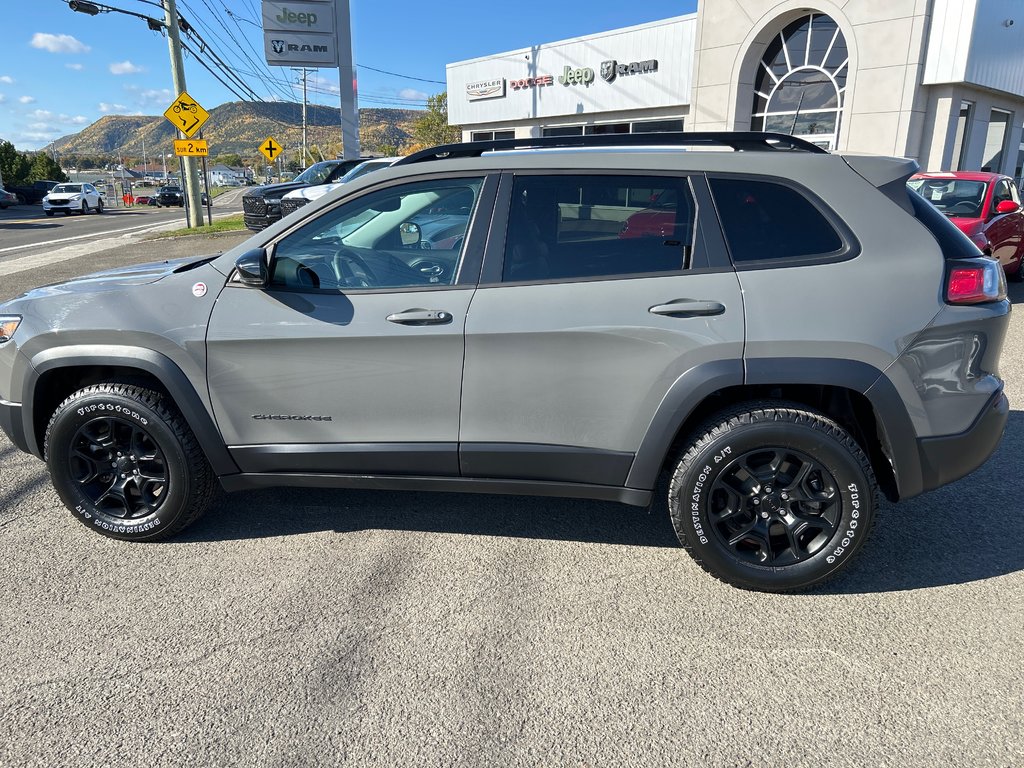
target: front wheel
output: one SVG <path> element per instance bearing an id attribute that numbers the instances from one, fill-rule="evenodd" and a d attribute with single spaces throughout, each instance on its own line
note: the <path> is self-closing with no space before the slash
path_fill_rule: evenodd
<path id="1" fill-rule="evenodd" d="M 129 541 L 151 541 L 171 537 L 199 518 L 209 505 L 215 482 L 214 474 L 185 418 L 164 395 L 148 389 L 120 383 L 107 383 L 86 387 L 67 398 L 55 411 L 45 432 L 45 457 L 56 492 L 80 522 L 102 535 Z"/>
<path id="2" fill-rule="evenodd" d="M 97 201 L 96 212 L 98 214 L 102 214 L 104 211 L 103 201 L 104 200 L 100 199 Z"/>
<path id="3" fill-rule="evenodd" d="M 80 212 L 83 216 L 88 214 L 89 210 L 88 203 L 84 200 L 83 200 L 80 208 Z"/>
<path id="4" fill-rule="evenodd" d="M 671 480 L 668 499 L 673 526 L 681 543 L 704 569 L 721 580 L 741 588 L 771 593 L 804 589 L 823 582 L 845 567 L 862 547 L 872 527 L 878 502 L 876 481 L 869 460 L 860 446 L 844 429 L 827 417 L 797 404 L 769 402 L 749 404 L 721 413 L 702 426 L 677 464 Z"/>

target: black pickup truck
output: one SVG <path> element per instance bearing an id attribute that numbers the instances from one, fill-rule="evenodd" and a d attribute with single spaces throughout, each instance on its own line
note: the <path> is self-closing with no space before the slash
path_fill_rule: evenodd
<path id="1" fill-rule="evenodd" d="M 7 185 L 6 190 L 17 195 L 21 204 L 34 204 L 41 203 L 43 198 L 55 186 L 60 182 L 49 180 L 39 180 L 27 185 Z"/>

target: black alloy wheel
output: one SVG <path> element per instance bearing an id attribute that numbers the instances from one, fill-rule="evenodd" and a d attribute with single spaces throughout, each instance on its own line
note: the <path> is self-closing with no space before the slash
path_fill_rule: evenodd
<path id="1" fill-rule="evenodd" d="M 861 549 L 873 526 L 879 496 L 872 466 L 862 446 L 846 430 L 829 417 L 802 404 L 780 401 L 743 403 L 713 416 L 695 431 L 673 471 L 668 490 L 669 513 L 678 539 L 700 566 L 720 580 L 741 588 L 769 592 L 793 591 L 817 585 L 841 571 Z"/>
<path id="2" fill-rule="evenodd" d="M 747 452 L 727 464 L 711 487 L 710 510 L 713 531 L 723 546 L 735 554 L 737 558 L 761 565 L 786 566 L 805 561 L 821 550 L 837 530 L 841 511 L 841 504 L 836 480 L 826 467 L 803 452 L 781 447 L 771 447 Z"/>
<path id="3" fill-rule="evenodd" d="M 166 497 L 168 478 L 167 463 L 163 453 L 151 435 L 143 428 L 123 418 L 102 415 L 81 426 L 72 438 L 67 470 L 70 477 L 79 487 L 82 494 L 99 510 L 118 518 L 135 519 L 148 516 L 158 511 Z"/>
<path id="4" fill-rule="evenodd" d="M 217 480 L 188 422 L 166 394 L 135 385 L 113 382 L 89 386 L 70 395 L 55 411 L 47 427 L 44 440 L 45 458 L 54 486 L 63 502 L 81 523 L 104 536 L 131 541 L 154 541 L 172 536 L 199 518 L 208 509 Z"/>

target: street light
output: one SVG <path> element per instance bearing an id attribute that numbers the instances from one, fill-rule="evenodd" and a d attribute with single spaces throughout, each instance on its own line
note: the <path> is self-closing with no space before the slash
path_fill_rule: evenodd
<path id="1" fill-rule="evenodd" d="M 101 12 L 99 7 L 93 3 L 85 2 L 81 0 L 69 0 L 69 6 L 72 11 L 79 12 L 94 16 L 99 14 Z"/>

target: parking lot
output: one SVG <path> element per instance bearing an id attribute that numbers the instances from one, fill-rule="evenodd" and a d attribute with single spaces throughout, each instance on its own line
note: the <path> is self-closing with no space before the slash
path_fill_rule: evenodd
<path id="1" fill-rule="evenodd" d="M 0 623 L 5 641 L 0 670 L 0 765 L 147 765 L 926 766 L 1015 766 L 1024 764 L 1024 514 L 1020 459 L 1024 444 L 1024 312 L 1014 313 L 1001 364 L 1012 408 L 1002 447 L 983 468 L 954 484 L 899 505 L 885 504 L 869 546 L 843 576 L 807 594 L 776 596 L 738 591 L 710 579 L 677 545 L 666 515 L 600 502 L 472 495 L 283 489 L 222 496 L 208 516 L 172 542 L 144 545 L 121 544 L 90 533 L 61 506 L 41 462 L 19 452 L 0 434 Z M 31 287 L 75 274 L 152 258 L 152 242 L 0 276 L 0 301 Z M 161 256 L 222 250 L 238 237 L 161 243 Z M 1013 285 L 1010 296 L 1021 310 L 1024 287 Z"/>

